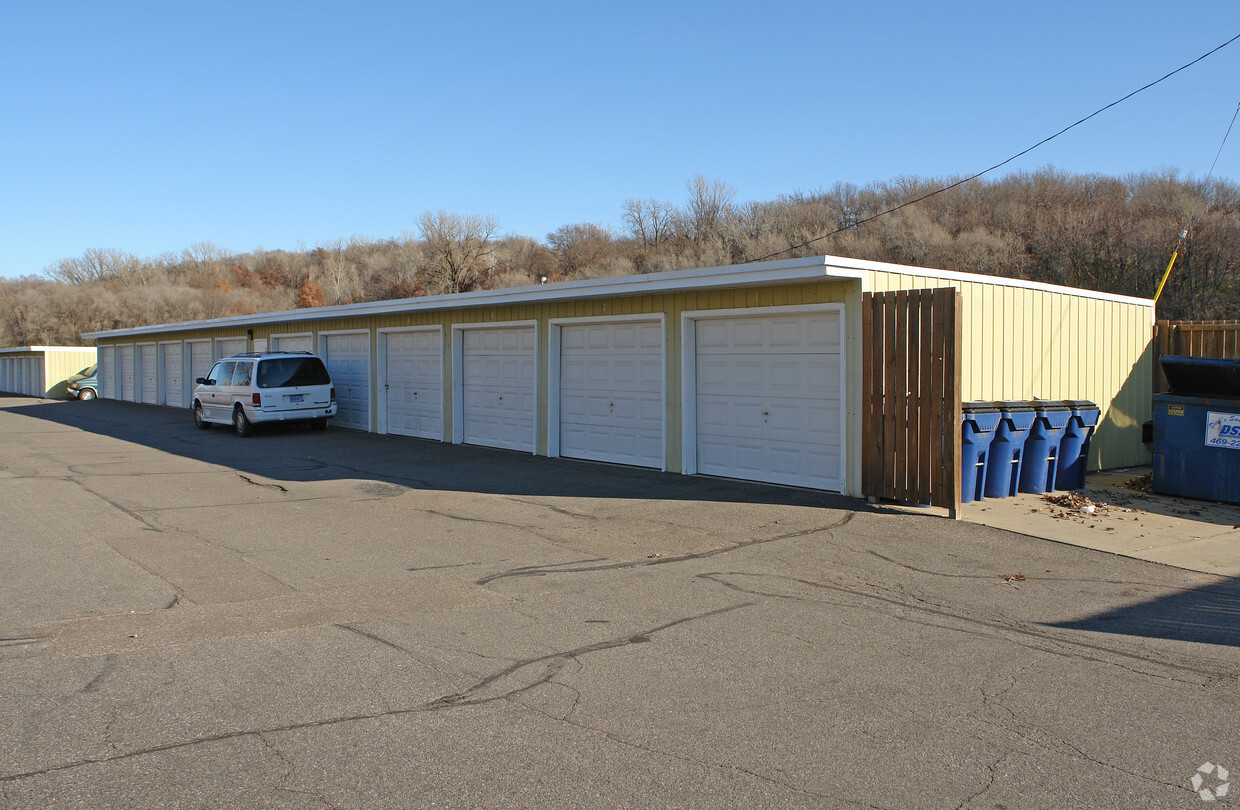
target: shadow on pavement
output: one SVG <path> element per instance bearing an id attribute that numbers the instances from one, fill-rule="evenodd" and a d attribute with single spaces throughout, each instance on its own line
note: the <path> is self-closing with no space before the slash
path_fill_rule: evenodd
<path id="1" fill-rule="evenodd" d="M 1050 625 L 1061 628 L 1213 644 L 1240 647 L 1240 579 L 1230 578 L 1211 584 L 1100 613 L 1082 619 Z"/>
<path id="2" fill-rule="evenodd" d="M 216 464 L 276 480 L 293 482 L 341 479 L 362 479 L 415 489 L 476 492 L 490 494 L 741 502 L 856 510 L 863 504 L 855 499 L 818 491 L 678 474 L 610 464 L 543 457 L 525 453 L 334 428 L 319 433 L 296 426 L 263 426 L 254 436 L 242 439 L 223 425 L 206 431 L 195 428 L 190 410 L 106 400 L 52 401 L 0 394 L 0 412 L 34 418 L 211 464 Z"/>

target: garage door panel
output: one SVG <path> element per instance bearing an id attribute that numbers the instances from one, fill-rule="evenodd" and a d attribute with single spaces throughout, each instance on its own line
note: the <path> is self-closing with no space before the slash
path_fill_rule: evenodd
<path id="1" fill-rule="evenodd" d="M 298 352 L 303 351 L 313 353 L 313 337 L 309 335 L 302 336 L 271 336 L 272 350 L 286 352 Z"/>
<path id="2" fill-rule="evenodd" d="M 370 339 L 368 334 L 353 335 L 329 335 L 324 338 L 325 355 L 324 360 L 336 391 L 337 412 L 332 424 L 342 427 L 369 431 Z"/>
<path id="3" fill-rule="evenodd" d="M 537 371 L 535 331 L 533 327 L 466 329 L 462 335 L 462 440 L 466 443 L 532 452 L 535 446 L 536 380 Z"/>
<path id="4" fill-rule="evenodd" d="M 698 354 L 762 354 L 786 352 L 801 353 L 838 353 L 841 349 L 839 321 L 830 317 L 814 316 L 784 316 L 768 318 L 713 319 L 698 321 L 696 326 Z"/>
<path id="5" fill-rule="evenodd" d="M 836 490 L 843 490 L 841 440 L 843 419 L 839 313 L 817 314 L 763 316 L 698 320 L 695 324 L 697 356 L 695 366 L 697 453 L 697 468 L 699 473 Z"/>
<path id="6" fill-rule="evenodd" d="M 442 338 L 438 331 L 429 332 L 391 333 L 386 337 L 386 374 L 387 432 L 424 438 L 441 439 L 443 435 L 442 404 Z"/>
<path id="7" fill-rule="evenodd" d="M 218 339 L 216 345 L 218 353 L 218 358 L 227 357 L 246 352 L 247 346 L 247 338 L 234 338 L 232 339 Z"/>
<path id="8" fill-rule="evenodd" d="M 100 388 L 99 393 L 100 397 L 107 399 L 116 399 L 115 382 L 116 378 L 115 349 L 109 346 L 100 348 L 97 353 L 98 370 L 97 371 Z"/>
<path id="9" fill-rule="evenodd" d="M 121 373 L 120 375 L 121 399 L 125 401 L 134 401 L 135 367 L 134 346 L 120 346 L 118 352 L 120 357 L 119 364 Z"/>
<path id="10" fill-rule="evenodd" d="M 180 343 L 166 345 L 161 347 L 162 376 L 164 384 L 164 404 L 171 407 L 184 407 L 184 390 L 183 357 L 182 347 Z"/>
<path id="11" fill-rule="evenodd" d="M 189 349 L 190 367 L 189 376 L 191 383 L 200 378 L 204 378 L 209 372 L 212 366 L 211 347 L 210 342 L 189 342 Z"/>
<path id="12" fill-rule="evenodd" d="M 138 401 L 149 404 L 154 404 L 157 400 L 157 351 L 155 345 L 137 347 L 140 384 L 138 388 Z"/>
<path id="13" fill-rule="evenodd" d="M 560 455 L 570 457 L 662 468 L 664 452 L 663 423 L 664 412 L 662 355 L 663 333 L 660 322 L 632 322 L 565 325 L 561 328 L 559 412 Z"/>
<path id="14" fill-rule="evenodd" d="M 749 355 L 736 357 L 713 356 L 700 358 L 697 367 L 697 387 L 700 394 L 729 394 L 780 397 L 793 397 L 838 398 L 840 387 L 837 355 Z"/>
<path id="15" fill-rule="evenodd" d="M 762 439 L 708 439 L 699 443 L 698 469 L 701 473 L 773 483 L 829 489 L 838 487 L 838 477 L 829 472 L 839 468 L 841 458 L 837 447 L 809 447 L 799 442 L 785 442 Z"/>
<path id="16" fill-rule="evenodd" d="M 657 356 L 615 358 L 591 356 L 583 356 L 575 352 L 563 358 L 561 368 L 561 386 L 563 390 L 596 390 L 605 389 L 634 390 L 658 394 L 662 389 L 662 378 L 661 359 Z"/>

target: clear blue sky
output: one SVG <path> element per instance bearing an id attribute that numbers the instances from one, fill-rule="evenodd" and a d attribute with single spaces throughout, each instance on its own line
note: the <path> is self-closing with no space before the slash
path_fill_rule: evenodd
<path id="1" fill-rule="evenodd" d="M 99 246 L 148 257 L 207 241 L 234 251 L 304 247 L 352 236 L 390 238 L 415 229 L 414 220 L 425 209 L 493 215 L 504 231 L 540 238 L 565 223 L 594 222 L 619 227 L 621 201 L 634 196 L 684 202 L 686 179 L 698 174 L 732 183 L 741 202 L 850 182 L 860 185 L 906 175 L 941 177 L 984 169 L 1240 33 L 1240 6 L 1232 0 L 1199 2 L 881 3 L 775 2 L 480 3 L 352 2 L 67 2 L 7 3 L 0 26 L 0 276 L 36 275 L 56 260 Z M 1116 175 L 1169 168 L 1204 177 L 1240 98 L 1240 42 L 1002 169 L 1000 173 L 1051 165 L 1065 171 Z M 1240 133 L 1233 133 L 1215 175 L 1240 178 Z"/>

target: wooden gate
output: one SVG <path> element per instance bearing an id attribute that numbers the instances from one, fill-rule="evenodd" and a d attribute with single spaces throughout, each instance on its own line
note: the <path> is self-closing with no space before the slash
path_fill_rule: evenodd
<path id="1" fill-rule="evenodd" d="M 944 288 L 863 294 L 863 333 L 863 491 L 866 496 L 944 507 L 955 519 L 961 502 L 961 361 L 960 357 L 961 297 L 957 288 Z"/>
<path id="2" fill-rule="evenodd" d="M 1170 390 L 1158 360 L 1163 355 L 1217 358 L 1240 358 L 1240 320 L 1202 321 L 1163 321 L 1156 322 L 1154 336 L 1154 372 L 1153 377 L 1154 393 L 1163 393 Z"/>

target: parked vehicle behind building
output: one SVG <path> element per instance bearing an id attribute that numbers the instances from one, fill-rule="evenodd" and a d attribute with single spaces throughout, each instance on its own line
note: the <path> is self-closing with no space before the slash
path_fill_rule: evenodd
<path id="1" fill-rule="evenodd" d="M 307 422 L 315 429 L 325 429 L 328 419 L 337 413 L 335 393 L 328 371 L 320 358 L 307 352 L 240 353 L 217 361 L 206 377 L 196 379 L 192 407 L 198 428 L 207 429 L 213 424 L 232 424 L 239 436 L 250 436 L 255 425 L 274 422 Z"/>
<path id="2" fill-rule="evenodd" d="M 94 364 L 69 377 L 66 390 L 70 397 L 85 401 L 94 400 L 98 395 L 98 365 Z"/>

